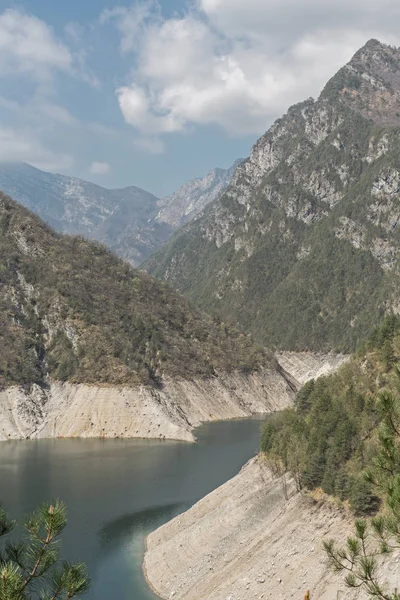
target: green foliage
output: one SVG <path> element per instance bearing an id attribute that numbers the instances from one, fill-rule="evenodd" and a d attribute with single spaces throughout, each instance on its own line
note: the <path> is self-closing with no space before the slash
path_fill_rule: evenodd
<path id="1" fill-rule="evenodd" d="M 354 537 L 348 538 L 345 548 L 337 548 L 333 540 L 323 543 L 333 570 L 346 573 L 346 585 L 351 588 L 363 588 L 370 597 L 385 600 L 400 600 L 398 590 L 390 591 L 382 584 L 378 558 L 386 555 L 396 548 L 400 548 L 400 382 L 400 370 L 396 369 L 396 392 L 383 391 L 378 398 L 378 408 L 381 420 L 378 432 L 378 442 L 377 453 L 363 481 L 360 477 L 352 492 L 352 500 L 360 504 L 363 512 L 367 512 L 368 505 L 377 501 L 377 497 L 373 495 L 372 489 L 378 490 L 385 504 L 385 510 L 369 522 L 362 520 L 357 521 Z M 377 506 L 371 506 L 372 512 Z"/>
<path id="2" fill-rule="evenodd" d="M 307 382 L 306 382 L 304 386 L 300 389 L 296 396 L 295 403 L 297 410 L 300 414 L 308 413 L 311 408 L 312 399 L 312 395 L 314 391 L 315 387 L 315 382 L 313 379 Z"/>
<path id="3" fill-rule="evenodd" d="M 162 385 L 163 377 L 210 377 L 220 370 L 250 372 L 271 364 L 271 357 L 237 329 L 218 318 L 214 319 L 191 308 L 188 302 L 163 284 L 132 268 L 99 244 L 79 237 L 63 236 L 55 233 L 37 217 L 5 196 L 0 194 L 0 351 L 0 388 L 14 384 L 29 385 L 33 383 L 44 384 L 48 376 L 58 380 L 85 383 Z"/>
<path id="4" fill-rule="evenodd" d="M 291 410 L 286 410 L 270 418 L 264 428 L 261 437 L 261 451 L 265 453 L 271 465 L 283 472 L 289 471 L 294 475 L 298 489 L 301 489 L 304 483 L 303 478 L 304 467 L 306 460 L 306 440 L 304 428 L 304 421 L 298 414 Z"/>
<path id="5" fill-rule="evenodd" d="M 349 494 L 350 506 L 354 514 L 358 516 L 376 514 L 379 509 L 381 504 L 381 500 L 377 494 L 373 492 L 372 486 L 362 477 L 360 476 L 352 483 L 350 492 Z"/>
<path id="6" fill-rule="evenodd" d="M 33 594 L 41 600 L 68 600 L 83 595 L 88 589 L 90 584 L 85 565 L 81 563 L 73 564 L 60 560 L 60 551 L 59 547 L 60 537 L 67 523 L 65 505 L 59 501 L 53 504 L 44 504 L 36 511 L 25 519 L 23 526 L 26 534 L 25 538 L 19 541 L 7 540 L 0 554 L 0 600 L 28 600 Z M 0 538 L 9 534 L 15 526 L 15 522 L 11 521 L 4 509 L 0 504 Z"/>
<path id="7" fill-rule="evenodd" d="M 392 414 L 395 406 L 393 394 L 397 389 L 397 365 L 400 360 L 400 318 L 389 314 L 380 326 L 376 327 L 356 357 L 333 375 L 309 382 L 298 392 L 295 403 L 295 409 L 287 411 L 269 421 L 265 427 L 261 440 L 261 449 L 273 463 L 279 460 L 285 469 L 293 472 L 300 485 L 312 489 L 320 487 L 327 493 L 338 496 L 342 500 L 349 500 L 352 509 L 356 515 L 369 515 L 377 512 L 383 495 L 359 474 L 375 460 L 380 460 L 382 469 L 390 467 L 384 462 L 387 456 L 392 457 L 392 432 L 381 429 L 378 437 L 378 427 L 384 414 Z M 376 446 L 377 438 L 386 452 L 377 454 Z M 400 470 L 400 454 L 396 459 Z M 387 353 L 392 357 L 388 364 Z"/>

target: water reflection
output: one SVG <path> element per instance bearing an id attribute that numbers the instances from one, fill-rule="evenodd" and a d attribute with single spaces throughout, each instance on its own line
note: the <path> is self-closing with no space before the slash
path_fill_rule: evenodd
<path id="1" fill-rule="evenodd" d="M 125 515 L 105 524 L 99 531 L 100 543 L 103 553 L 111 552 L 116 545 L 124 545 L 131 540 L 134 535 L 144 535 L 149 529 L 151 530 L 156 521 L 166 522 L 184 510 L 186 505 L 180 504 L 173 504 L 165 506 L 159 506 L 139 511 L 129 515 Z"/>

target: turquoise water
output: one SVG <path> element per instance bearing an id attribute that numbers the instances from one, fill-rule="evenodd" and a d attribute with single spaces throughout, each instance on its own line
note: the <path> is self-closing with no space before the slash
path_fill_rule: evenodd
<path id="1" fill-rule="evenodd" d="M 42 501 L 59 498 L 67 503 L 69 514 L 69 521 L 63 539 L 63 554 L 65 558 L 86 561 L 93 581 L 91 590 L 85 597 L 91 600 L 154 600 L 154 596 L 146 584 L 141 567 L 143 558 L 145 536 L 160 525 L 189 507 L 202 497 L 236 474 L 247 460 L 258 452 L 259 444 L 260 420 L 244 420 L 203 425 L 197 432 L 198 444 L 135 440 L 47 440 L 13 441 L 0 443 L 0 499 L 15 518 L 32 510 Z"/>

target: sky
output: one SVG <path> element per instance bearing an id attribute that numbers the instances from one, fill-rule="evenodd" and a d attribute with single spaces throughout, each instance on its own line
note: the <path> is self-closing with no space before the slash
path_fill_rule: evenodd
<path id="1" fill-rule="evenodd" d="M 370 37 L 400 47 L 400 2 L 395 0 L 144 0 L 132 3 L 120 0 L 21 0 L 14 2 L 0 0 L 0 162 L 25 161 L 41 169 L 80 177 L 107 187 L 139 186 L 159 196 L 165 196 L 193 177 L 201 176 L 216 166 L 227 168 L 238 158 L 247 156 L 253 143 L 292 104 L 318 95 L 325 83 Z"/>

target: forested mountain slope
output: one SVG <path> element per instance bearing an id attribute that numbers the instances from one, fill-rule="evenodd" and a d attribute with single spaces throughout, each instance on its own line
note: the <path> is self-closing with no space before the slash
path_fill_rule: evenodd
<path id="1" fill-rule="evenodd" d="M 163 284 L 133 269 L 100 244 L 77 237 L 63 236 L 56 233 L 37 217 L 4 195 L 0 195 L 0 251 L 1 313 L 0 383 L 2 387 L 15 383 L 39 383 L 48 375 L 56 379 L 90 383 L 135 383 L 156 384 L 162 376 L 188 377 L 199 375 L 211 376 L 219 370 L 240 370 L 249 372 L 271 362 L 271 357 L 253 344 L 249 337 L 189 307 L 188 302 Z"/>
<path id="2" fill-rule="evenodd" d="M 372 469 L 376 463 L 379 429 L 383 416 L 388 414 L 387 394 L 397 397 L 400 384 L 400 318 L 392 315 L 386 317 L 380 325 L 375 328 L 349 362 L 332 375 L 309 381 L 297 395 L 294 409 L 282 413 L 269 421 L 262 436 L 261 448 L 272 461 L 277 460 L 294 474 L 300 486 L 310 489 L 321 488 L 327 493 L 349 501 L 354 512 L 360 515 L 372 513 L 380 507 L 379 487 L 370 485 L 366 480 L 363 471 Z"/>
<path id="3" fill-rule="evenodd" d="M 292 107 L 256 143 L 249 158 L 240 164 L 227 191 L 201 215 L 177 233 L 166 246 L 144 265 L 150 273 L 167 281 L 203 309 L 234 318 L 259 341 L 269 346 L 291 350 L 352 350 L 389 308 L 398 309 L 398 258 L 400 235 L 400 50 L 371 40 L 332 78 L 316 101 L 310 99 Z"/>
<path id="4" fill-rule="evenodd" d="M 192 429 L 203 421 L 240 417 L 280 409 L 293 403 L 295 384 L 270 354 L 232 326 L 192 309 L 186 300 L 164 284 L 134 269 L 97 242 L 58 234 L 36 216 L 9 198 L 0 194 L 0 440 L 23 437 L 164 437 L 193 440 Z"/>

